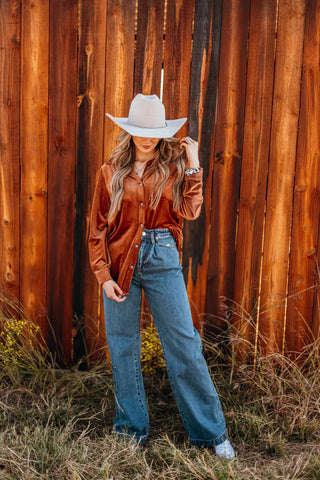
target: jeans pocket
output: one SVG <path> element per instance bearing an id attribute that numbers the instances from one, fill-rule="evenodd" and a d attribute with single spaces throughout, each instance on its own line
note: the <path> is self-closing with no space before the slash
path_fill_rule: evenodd
<path id="1" fill-rule="evenodd" d="M 173 237 L 172 236 L 168 236 L 168 237 L 158 239 L 158 246 L 168 248 L 176 248 L 176 243 Z"/>

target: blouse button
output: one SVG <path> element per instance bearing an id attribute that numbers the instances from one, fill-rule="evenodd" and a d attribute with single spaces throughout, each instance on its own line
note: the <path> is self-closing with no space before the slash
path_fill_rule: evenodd
<path id="1" fill-rule="evenodd" d="M 130 268 L 133 269 L 133 265 L 131 265 Z"/>
<path id="2" fill-rule="evenodd" d="M 138 248 L 138 244 L 136 244 L 135 247 Z"/>
<path id="3" fill-rule="evenodd" d="M 140 206 L 143 206 L 143 202 L 142 203 L 141 201 Z"/>

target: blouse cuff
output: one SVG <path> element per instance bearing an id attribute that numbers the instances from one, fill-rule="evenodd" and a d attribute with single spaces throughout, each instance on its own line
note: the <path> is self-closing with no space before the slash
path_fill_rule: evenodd
<path id="1" fill-rule="evenodd" d="M 198 172 L 187 175 L 185 173 L 185 180 L 196 181 L 201 181 L 203 176 L 203 169 L 201 166 Z"/>
<path id="2" fill-rule="evenodd" d="M 112 280 L 112 277 L 109 268 L 106 268 L 95 273 L 96 277 L 98 281 L 99 285 L 101 285 L 105 282 L 109 280 Z"/>

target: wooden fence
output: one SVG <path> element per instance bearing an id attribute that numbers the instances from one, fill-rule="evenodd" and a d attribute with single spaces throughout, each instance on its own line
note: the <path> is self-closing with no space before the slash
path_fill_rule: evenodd
<path id="1" fill-rule="evenodd" d="M 188 116 L 188 123 L 181 132 L 199 140 L 201 162 L 203 166 L 205 201 L 201 216 L 197 221 L 185 224 L 183 266 L 196 326 L 213 333 L 224 324 L 225 318 L 231 319 L 245 340 L 253 341 L 259 331 L 267 340 L 265 351 L 300 350 L 314 338 L 319 336 L 319 296 L 318 285 L 320 189 L 320 82 L 319 69 L 320 47 L 320 0 L 0 0 L 0 257 L 1 291 L 20 300 L 35 321 L 40 325 L 49 344 L 54 348 L 54 336 L 61 343 L 67 362 L 83 353 L 79 324 L 84 320 L 87 349 L 90 353 L 104 343 L 105 335 L 99 288 L 88 264 L 87 243 L 90 207 L 97 170 L 110 154 L 118 131 L 104 112 L 126 117 L 132 96 L 139 92 L 160 94 L 161 87 L 168 118 Z"/>

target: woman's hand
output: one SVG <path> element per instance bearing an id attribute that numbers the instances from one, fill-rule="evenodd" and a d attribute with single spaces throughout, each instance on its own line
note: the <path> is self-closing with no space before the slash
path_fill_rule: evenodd
<path id="1" fill-rule="evenodd" d="M 187 169 L 192 168 L 197 168 L 201 165 L 199 164 L 198 147 L 198 142 L 197 142 L 189 137 L 185 137 L 180 140 L 180 148 L 185 148 L 187 157 L 187 163 L 186 167 Z"/>
<path id="2" fill-rule="evenodd" d="M 104 282 L 102 286 L 108 298 L 115 300 L 117 302 L 123 302 L 126 298 L 126 297 L 117 283 L 113 280 L 109 280 L 105 282 Z"/>

